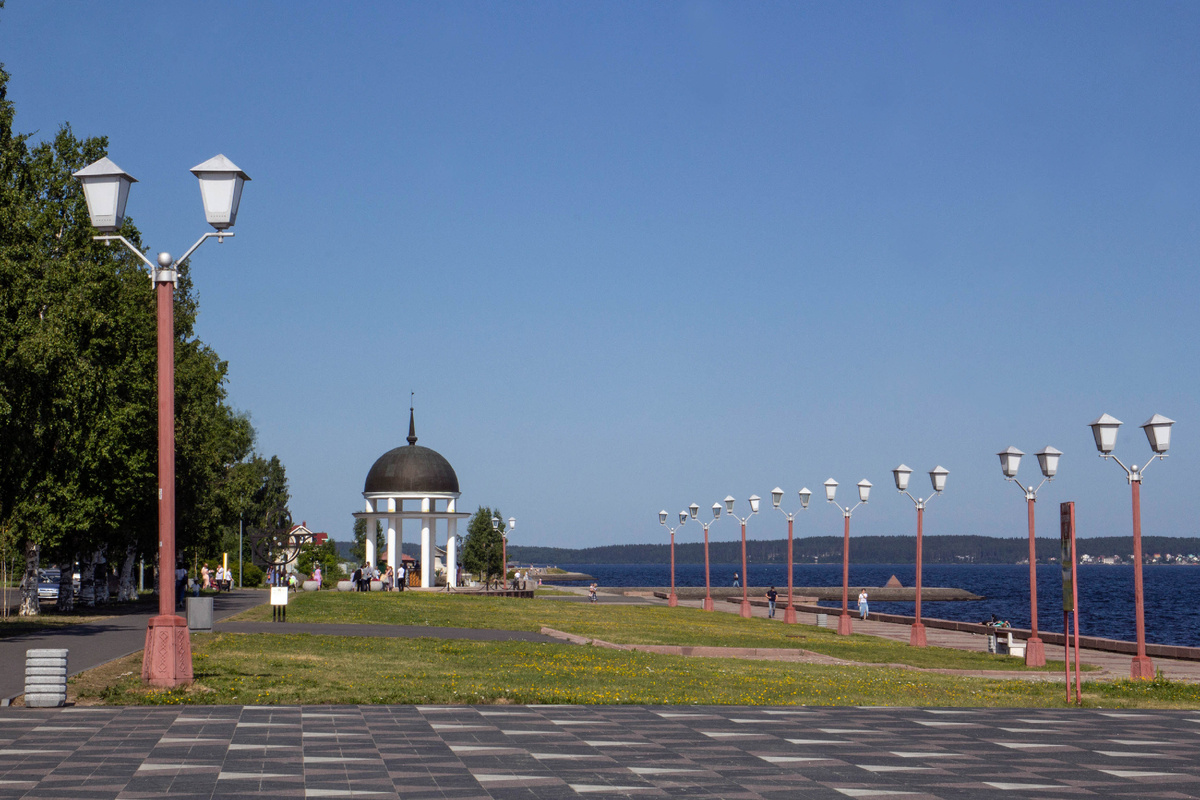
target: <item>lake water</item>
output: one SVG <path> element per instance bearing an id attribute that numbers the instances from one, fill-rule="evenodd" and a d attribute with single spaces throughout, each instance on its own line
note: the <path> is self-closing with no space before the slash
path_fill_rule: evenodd
<path id="1" fill-rule="evenodd" d="M 974 622 L 988 620 L 993 613 L 1020 628 L 1029 628 L 1029 569 L 1027 565 L 973 565 L 926 565 L 923 572 L 923 586 L 960 588 L 985 597 L 982 601 L 923 602 L 923 616 Z M 1149 565 L 1144 567 L 1145 622 L 1147 642 L 1200 647 L 1200 567 Z M 1130 641 L 1135 639 L 1133 566 L 1080 565 L 1078 569 L 1080 633 Z M 667 587 L 670 583 L 670 564 L 557 564 L 562 568 L 592 574 L 601 585 Z M 1057 565 L 1038 565 L 1038 614 L 1040 630 L 1062 632 L 1062 575 Z M 852 607 L 860 587 L 880 587 L 894 574 L 905 587 L 915 585 L 915 565 L 850 565 L 849 574 Z M 793 576 L 794 586 L 841 586 L 841 564 L 797 564 Z M 785 595 L 787 565 L 749 565 L 750 586 L 776 586 Z M 676 586 L 704 587 L 704 564 L 677 564 Z M 731 586 L 734 573 L 742 571 L 740 563 L 711 565 L 712 586 Z M 914 603 L 870 603 L 870 609 L 884 613 L 913 614 Z M 840 601 L 821 604 L 840 607 Z"/>

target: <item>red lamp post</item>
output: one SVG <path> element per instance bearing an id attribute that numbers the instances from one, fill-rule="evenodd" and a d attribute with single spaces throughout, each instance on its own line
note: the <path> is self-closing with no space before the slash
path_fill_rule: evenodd
<path id="1" fill-rule="evenodd" d="M 1145 644 L 1140 503 L 1140 487 L 1147 464 L 1140 468 L 1135 464 L 1127 468 L 1112 452 L 1115 447 L 1117 430 L 1122 423 L 1109 415 L 1104 414 L 1089 425 L 1092 429 L 1097 448 L 1104 459 L 1112 458 L 1124 471 L 1131 486 L 1132 500 L 1134 560 L 1135 572 L 1135 606 L 1137 653 L 1131 663 L 1131 678 L 1151 680 L 1155 677 L 1152 661 L 1146 654 Z M 1174 421 L 1155 413 L 1142 427 L 1153 451 L 1159 460 L 1165 459 L 1170 445 L 1170 432 Z"/>
<path id="2" fill-rule="evenodd" d="M 733 511 L 735 500 L 732 496 L 727 496 L 724 500 L 728 514 L 741 522 L 741 543 L 742 565 L 741 581 L 743 590 L 743 596 L 740 608 L 740 616 L 748 619 L 752 616 L 751 608 L 748 598 L 748 585 L 746 543 L 746 522 L 751 515 L 758 514 L 760 499 L 757 495 L 752 495 L 749 499 L 751 514 L 743 518 L 736 515 Z"/>
<path id="3" fill-rule="evenodd" d="M 506 551 L 507 543 L 507 531 L 515 528 L 515 517 L 509 517 L 507 528 L 502 527 L 505 522 L 497 515 L 492 518 L 492 525 L 494 530 L 500 531 L 502 542 L 502 584 L 507 590 L 507 555 Z"/>
<path id="4" fill-rule="evenodd" d="M 661 525 L 668 528 L 670 532 L 670 558 L 671 580 L 668 602 L 668 607 L 676 607 L 678 603 L 675 587 L 675 531 L 684 524 L 685 524 L 688 518 L 688 513 L 684 511 L 679 512 L 679 525 L 674 528 L 667 526 L 668 513 L 664 510 L 659 512 L 659 520 Z"/>
<path id="5" fill-rule="evenodd" d="M 852 633 L 852 623 L 848 611 L 848 570 L 850 521 L 853 511 L 860 505 L 867 503 L 872 484 L 864 478 L 857 484 L 860 500 L 854 507 L 842 507 L 834 500 L 838 483 L 831 477 L 824 484 L 828 502 L 835 505 L 842 512 L 844 519 L 843 576 L 842 609 L 838 624 L 838 635 L 848 635 Z"/>
<path id="6" fill-rule="evenodd" d="M 799 512 L 788 513 L 781 508 L 781 503 L 784 493 L 781 488 L 777 487 L 771 492 L 773 506 L 786 516 L 788 524 L 787 604 L 784 613 L 784 623 L 796 623 L 796 611 L 793 605 L 793 527 L 795 515 Z M 812 493 L 805 487 L 798 491 L 802 510 L 807 509 Z"/>
<path id="7" fill-rule="evenodd" d="M 705 572 L 706 588 L 706 595 L 702 605 L 704 611 L 713 611 L 714 607 L 711 595 L 709 554 L 709 526 L 719 518 L 721 513 L 721 507 L 719 503 L 715 503 L 712 507 L 713 519 L 707 523 L 701 523 L 704 533 Z M 696 520 L 698 516 L 699 506 L 694 503 L 689 506 L 689 512 L 692 519 Z"/>
<path id="8" fill-rule="evenodd" d="M 914 502 L 917 512 L 915 603 L 915 620 L 910 629 L 910 646 L 923 647 L 927 646 L 925 627 L 921 621 L 922 581 L 923 513 L 927 502 L 932 500 L 933 496 L 926 498 L 915 498 L 906 490 L 913 470 L 902 464 L 893 470 L 894 479 L 898 491 Z M 940 495 L 944 489 L 948 471 L 939 465 L 929 472 L 935 495 Z"/>
<path id="9" fill-rule="evenodd" d="M 136 180 L 105 156 L 73 174 L 81 182 L 92 226 L 108 235 L 92 237 L 99 241 L 120 241 L 148 266 L 155 289 L 156 307 L 159 514 L 158 519 L 159 614 L 148 620 L 142 671 L 143 682 L 156 687 L 172 688 L 192 682 L 193 674 L 189 632 L 186 620 L 176 614 L 174 566 L 176 562 L 175 529 L 174 340 L 173 292 L 179 267 L 211 236 L 223 241 L 236 220 L 242 189 L 249 176 L 221 154 L 191 169 L 199 181 L 207 222 L 217 231 L 204 234 L 179 260 L 164 252 L 159 254 L 155 264 L 118 232 L 123 225 L 129 188 Z"/>
<path id="10" fill-rule="evenodd" d="M 998 454 L 1006 480 L 1013 482 L 1024 493 L 1027 503 L 1029 548 L 1031 621 L 1031 634 L 1026 644 L 1025 666 L 1045 666 L 1044 643 L 1038 635 L 1037 583 L 1035 533 L 1035 506 L 1037 493 L 1046 482 L 1054 479 L 1062 453 L 1055 448 L 1048 446 L 1036 454 L 1044 479 L 1036 488 L 1023 486 L 1016 478 L 1020 461 L 1024 453 L 1018 449 L 1011 446 Z"/>

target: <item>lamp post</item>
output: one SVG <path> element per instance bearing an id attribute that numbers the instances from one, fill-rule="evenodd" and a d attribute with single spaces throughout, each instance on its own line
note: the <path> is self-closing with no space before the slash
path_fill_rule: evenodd
<path id="1" fill-rule="evenodd" d="M 781 509 L 781 503 L 784 493 L 781 488 L 777 487 L 771 492 L 773 506 L 786 516 L 788 525 L 787 605 L 784 611 L 784 623 L 796 623 L 796 612 L 793 605 L 793 522 L 797 512 L 789 513 Z M 811 491 L 805 487 L 798 491 L 802 509 L 807 509 L 811 496 Z"/>
<path id="2" fill-rule="evenodd" d="M 735 500 L 732 496 L 727 496 L 724 500 L 728 514 L 741 522 L 742 581 L 743 597 L 740 608 L 740 615 L 745 618 L 752 617 L 751 608 L 748 598 L 748 586 L 746 544 L 746 522 L 751 515 L 758 514 L 760 499 L 757 495 L 752 495 L 749 499 L 751 514 L 743 518 L 736 515 L 733 511 Z"/>
<path id="3" fill-rule="evenodd" d="M 706 586 L 706 595 L 702 605 L 704 611 L 713 611 L 714 607 L 711 595 L 709 556 L 709 526 L 715 522 L 721 516 L 721 506 L 718 502 L 712 505 L 713 519 L 706 523 L 701 522 L 704 533 L 705 570 Z M 698 520 L 699 506 L 694 503 L 689 506 L 689 512 L 692 519 Z"/>
<path id="4" fill-rule="evenodd" d="M 851 515 L 858 506 L 867 503 L 872 484 L 864 478 L 857 485 L 860 501 L 852 507 L 843 507 L 835 501 L 835 496 L 838 483 L 831 477 L 823 484 L 826 492 L 827 502 L 835 505 L 842 513 L 844 517 L 843 579 L 842 610 L 838 624 L 838 635 L 848 635 L 852 633 L 852 625 L 848 610 L 848 578 L 849 532 Z"/>
<path id="5" fill-rule="evenodd" d="M 235 235 L 227 230 L 235 224 L 243 185 L 250 177 L 223 155 L 219 155 L 190 169 L 199 181 L 206 220 L 216 231 L 204 234 L 181 258 L 175 259 L 167 252 L 158 253 L 156 264 L 120 234 L 130 187 L 136 180 L 105 156 L 73 174 L 81 182 L 92 226 L 105 235 L 92 237 L 98 241 L 119 241 L 147 265 L 156 294 L 157 338 L 157 401 L 159 507 L 158 512 L 159 546 L 159 613 L 148 621 L 142 673 L 143 681 L 155 687 L 171 688 L 192 682 L 193 676 L 190 640 L 186 621 L 175 613 L 174 578 L 175 553 L 174 320 L 173 294 L 179 267 L 210 237 L 222 238 Z"/>
<path id="6" fill-rule="evenodd" d="M 502 583 L 507 589 L 507 556 L 506 552 L 507 538 L 507 531 L 515 528 L 515 517 L 509 517 L 507 529 L 501 531 L 503 520 L 497 515 L 492 518 L 492 523 L 493 529 L 500 532 L 502 543 Z"/>
<path id="7" fill-rule="evenodd" d="M 1062 452 L 1049 445 L 1036 454 L 1043 476 L 1042 482 L 1036 487 L 1022 485 L 1016 478 L 1023 452 L 1011 446 L 997 454 L 1006 480 L 1014 483 L 1024 493 L 1027 503 L 1029 542 L 1031 625 L 1031 635 L 1027 641 L 1025 662 L 1027 666 L 1045 666 L 1044 644 L 1038 635 L 1037 579 L 1036 564 L 1035 527 L 1035 506 L 1037 494 L 1045 483 L 1054 479 Z"/>
<path id="8" fill-rule="evenodd" d="M 661 525 L 668 528 L 670 532 L 670 548 L 671 582 L 668 603 L 668 607 L 676 607 L 678 603 L 675 587 L 675 531 L 680 527 L 685 524 L 688 518 L 688 513 L 684 511 L 679 512 L 679 525 L 674 528 L 667 526 L 668 513 L 664 510 L 659 512 L 659 520 Z"/>
<path id="9" fill-rule="evenodd" d="M 913 470 L 902 464 L 893 470 L 895 484 L 899 492 L 905 495 L 914 502 L 917 512 L 916 566 L 915 597 L 915 620 L 910 629 L 910 646 L 923 647 L 927 645 L 925 627 L 921 621 L 922 585 L 922 553 L 923 531 L 923 513 L 927 502 L 932 500 L 934 496 L 942 494 L 949 471 L 939 465 L 929 472 L 932 486 L 935 494 L 927 498 L 914 498 L 908 491 L 908 483 Z"/>
<path id="10" fill-rule="evenodd" d="M 1106 460 L 1112 458 L 1124 471 L 1131 486 L 1135 577 L 1135 602 L 1137 653 L 1131 664 L 1131 679 L 1154 679 L 1154 669 L 1150 658 L 1146 655 L 1145 646 L 1140 503 L 1140 486 L 1148 463 L 1140 468 L 1135 464 L 1127 468 L 1112 452 L 1115 447 L 1117 431 L 1122 423 L 1106 413 L 1090 424 L 1100 456 Z M 1141 426 L 1155 455 L 1159 460 L 1165 459 L 1170 445 L 1171 427 L 1175 421 L 1155 413 L 1148 421 Z"/>

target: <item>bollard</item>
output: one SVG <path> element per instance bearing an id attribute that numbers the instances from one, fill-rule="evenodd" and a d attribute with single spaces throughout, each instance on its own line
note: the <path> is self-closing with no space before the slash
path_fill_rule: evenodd
<path id="1" fill-rule="evenodd" d="M 26 651 L 26 663 L 24 700 L 27 707 L 47 708 L 64 706 L 66 699 L 67 662 L 68 649 L 31 649 Z"/>

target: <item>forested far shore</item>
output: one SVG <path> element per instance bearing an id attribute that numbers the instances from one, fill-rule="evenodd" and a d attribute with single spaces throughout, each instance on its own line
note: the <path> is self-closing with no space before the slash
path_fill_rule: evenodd
<path id="1" fill-rule="evenodd" d="M 923 561 L 927 564 L 1014 564 L 1028 561 L 1028 539 L 960 535 L 923 537 Z M 669 560 L 669 543 L 608 545 L 580 549 L 508 545 L 509 561 L 538 564 L 638 564 L 663 563 Z M 915 536 L 851 536 L 850 561 L 861 564 L 915 564 Z M 794 541 L 794 563 L 841 563 L 843 542 L 841 536 L 798 537 Z M 1132 555 L 1132 536 L 1083 538 L 1077 539 L 1077 554 L 1094 558 L 1116 556 L 1127 561 Z M 1200 555 L 1200 537 L 1143 536 L 1144 554 Z M 748 558 L 755 563 L 787 562 L 787 539 L 748 540 L 746 544 Z M 741 540 L 710 542 L 710 560 L 714 563 L 732 563 L 741 560 Z M 702 543 L 676 541 L 676 563 L 704 563 L 704 548 Z M 1058 536 L 1037 538 L 1036 549 L 1038 562 L 1048 563 L 1059 558 L 1060 544 Z"/>

